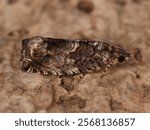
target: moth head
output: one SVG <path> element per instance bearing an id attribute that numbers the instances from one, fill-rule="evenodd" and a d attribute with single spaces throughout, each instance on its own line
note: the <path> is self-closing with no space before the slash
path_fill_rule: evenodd
<path id="1" fill-rule="evenodd" d="M 26 39 L 22 40 L 22 48 L 21 52 L 20 67 L 23 71 L 28 72 L 32 72 L 38 69 L 34 66 L 40 64 L 41 60 L 47 55 L 47 43 L 45 42 L 43 42 L 43 38 L 38 36 L 28 39 Z"/>

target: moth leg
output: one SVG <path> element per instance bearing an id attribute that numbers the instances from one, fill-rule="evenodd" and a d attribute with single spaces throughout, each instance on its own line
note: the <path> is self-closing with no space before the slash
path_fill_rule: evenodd
<path id="1" fill-rule="evenodd" d="M 62 75 L 63 74 L 61 70 L 59 68 L 55 67 L 49 67 L 44 69 L 46 69 L 46 70 L 54 75 Z"/>
<path id="2" fill-rule="evenodd" d="M 65 73 L 68 75 L 79 74 L 80 72 L 77 67 L 76 67 L 66 65 L 64 66 L 63 67 L 64 74 Z"/>
<path id="3" fill-rule="evenodd" d="M 61 70 L 58 68 L 54 66 L 42 66 L 34 64 L 35 68 L 36 68 L 37 72 L 40 72 L 44 75 L 51 75 L 49 74 L 56 75 L 62 75 L 63 74 Z"/>
<path id="4" fill-rule="evenodd" d="M 46 67 L 50 73 L 52 73 L 54 75 L 63 75 L 63 73 L 61 69 L 56 66 L 52 65 L 47 67 Z"/>
<path id="5" fill-rule="evenodd" d="M 102 72 L 101 78 L 102 78 L 108 74 L 106 73 L 109 68 L 114 64 L 115 64 L 115 62 L 111 62 L 113 63 L 108 64 L 104 70 Z"/>
<path id="6" fill-rule="evenodd" d="M 75 75 L 73 76 L 74 80 L 77 80 L 75 81 L 79 82 L 84 78 L 85 74 L 81 73 L 77 75 Z"/>
<path id="7" fill-rule="evenodd" d="M 101 78 L 102 78 L 107 75 L 106 71 L 108 70 L 105 70 L 101 72 Z"/>
<path id="8" fill-rule="evenodd" d="M 26 72 L 31 73 L 33 72 L 33 67 L 30 67 L 28 71 Z"/>
<path id="9" fill-rule="evenodd" d="M 44 69 L 43 72 L 44 75 L 48 75 L 48 71 Z"/>

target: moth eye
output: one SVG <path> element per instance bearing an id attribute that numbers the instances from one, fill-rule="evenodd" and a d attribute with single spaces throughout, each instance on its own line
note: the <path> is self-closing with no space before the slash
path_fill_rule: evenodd
<path id="1" fill-rule="evenodd" d="M 23 71 L 28 71 L 30 67 L 30 65 L 28 61 L 23 61 L 22 67 L 21 67 Z"/>
<path id="2" fill-rule="evenodd" d="M 125 58 L 124 56 L 120 56 L 119 58 L 118 56 L 118 62 L 122 62 L 126 59 Z"/>
<path id="3" fill-rule="evenodd" d="M 30 39 L 25 39 L 23 40 L 22 41 L 22 45 L 25 46 L 28 44 L 29 40 Z"/>

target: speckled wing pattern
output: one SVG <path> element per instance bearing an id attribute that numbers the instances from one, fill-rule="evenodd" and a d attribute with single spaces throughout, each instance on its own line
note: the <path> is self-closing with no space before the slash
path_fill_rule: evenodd
<path id="1" fill-rule="evenodd" d="M 129 53 L 128 53 L 123 49 L 118 46 L 108 42 L 104 41 L 99 41 L 79 40 L 75 40 L 59 39 L 49 38 L 38 36 L 33 37 L 28 39 L 24 39 L 22 42 L 22 46 L 20 63 L 20 67 L 23 71 L 30 72 L 38 72 L 44 75 L 76 75 L 74 74 L 102 71 L 104 71 L 111 66 L 121 62 L 124 62 L 129 57 Z"/>

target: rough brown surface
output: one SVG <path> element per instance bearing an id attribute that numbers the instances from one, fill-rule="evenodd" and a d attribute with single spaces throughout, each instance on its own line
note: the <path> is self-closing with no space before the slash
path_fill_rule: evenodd
<path id="1" fill-rule="evenodd" d="M 22 0 L 1 0 L 0 3 L 0 81 L 0 112 L 150 112 L 150 44 L 150 1 L 148 0 L 38 0 L 34 1 L 28 0 L 20 1 Z M 21 45 L 21 39 L 34 36 L 37 35 L 59 38 L 100 40 L 105 39 L 118 44 L 128 50 L 132 55 L 130 59 L 127 63 L 116 66 L 107 71 L 107 73 L 102 77 L 101 73 L 92 73 L 84 75 L 80 75 L 73 77 L 63 77 L 51 76 L 47 77 L 37 74 L 24 73 L 19 68 L 19 64 Z"/>

